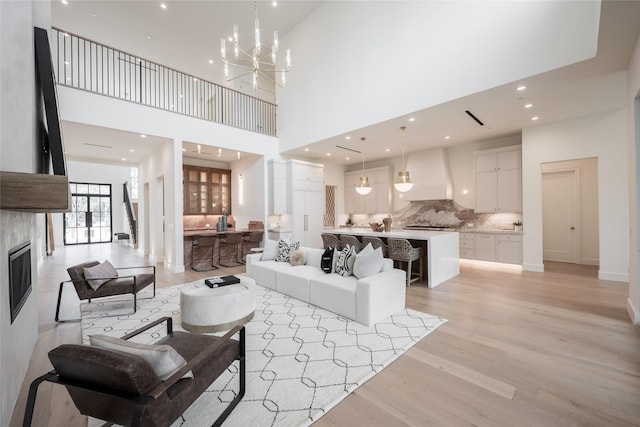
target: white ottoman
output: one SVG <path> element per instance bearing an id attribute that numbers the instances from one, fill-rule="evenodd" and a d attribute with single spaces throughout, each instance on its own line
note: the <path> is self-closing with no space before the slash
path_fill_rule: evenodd
<path id="1" fill-rule="evenodd" d="M 248 322 L 253 318 L 255 307 L 255 282 L 252 278 L 245 276 L 238 276 L 241 283 L 215 288 L 209 288 L 204 282 L 184 287 L 180 290 L 180 299 L 182 322 L 182 327 L 187 331 L 199 333 L 207 333 L 223 331 Z"/>

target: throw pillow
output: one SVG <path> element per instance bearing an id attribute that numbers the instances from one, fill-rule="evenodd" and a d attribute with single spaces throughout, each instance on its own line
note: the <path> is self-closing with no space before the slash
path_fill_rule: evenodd
<path id="1" fill-rule="evenodd" d="M 333 264 L 334 248 L 330 247 L 327 247 L 323 254 L 321 258 L 321 268 L 326 274 L 331 273 L 333 269 Z"/>
<path id="2" fill-rule="evenodd" d="M 84 274 L 85 278 L 93 290 L 97 290 L 101 285 L 114 278 L 118 278 L 118 273 L 114 266 L 108 261 L 104 261 L 104 262 L 93 267 L 88 268 L 84 268 Z"/>
<path id="3" fill-rule="evenodd" d="M 160 380 L 164 381 L 187 364 L 184 358 L 172 347 L 168 345 L 153 345 L 143 344 L 104 335 L 93 335 L 89 337 L 91 345 L 97 347 L 120 351 L 139 356 L 149 363 Z M 190 370 L 183 378 L 193 378 L 193 374 Z"/>
<path id="4" fill-rule="evenodd" d="M 379 247 L 374 250 L 369 243 L 361 252 L 356 255 L 353 270 L 353 275 L 359 279 L 379 273 L 381 271 L 383 264 L 383 259 L 382 248 Z M 370 251 L 366 249 L 370 247 Z"/>
<path id="5" fill-rule="evenodd" d="M 296 250 L 291 253 L 290 257 L 290 261 L 289 261 L 292 266 L 304 265 L 306 262 L 306 256 L 303 250 Z"/>
<path id="6" fill-rule="evenodd" d="M 290 258 L 292 252 L 299 249 L 299 242 L 291 243 L 291 244 L 281 239 L 278 243 L 277 256 L 276 254 L 275 261 L 278 262 L 289 262 Z"/>
<path id="7" fill-rule="evenodd" d="M 263 260 L 274 260 L 277 254 L 278 244 L 275 240 L 267 239 L 265 242 L 262 255 L 260 259 Z"/>
<path id="8" fill-rule="evenodd" d="M 353 267 L 355 259 L 355 247 L 348 245 L 347 244 L 343 250 L 340 253 L 336 262 L 336 267 L 335 272 L 345 277 L 349 276 L 353 274 Z"/>

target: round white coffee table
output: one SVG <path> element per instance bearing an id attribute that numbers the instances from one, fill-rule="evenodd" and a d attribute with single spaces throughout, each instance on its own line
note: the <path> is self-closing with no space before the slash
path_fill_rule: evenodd
<path id="1" fill-rule="evenodd" d="M 255 281 L 250 277 L 239 275 L 240 283 L 216 288 L 210 288 L 204 284 L 204 280 L 196 284 L 183 287 L 180 291 L 180 299 L 182 322 L 182 327 L 188 331 L 198 333 L 220 332 L 248 322 L 253 318 L 255 309 Z"/>

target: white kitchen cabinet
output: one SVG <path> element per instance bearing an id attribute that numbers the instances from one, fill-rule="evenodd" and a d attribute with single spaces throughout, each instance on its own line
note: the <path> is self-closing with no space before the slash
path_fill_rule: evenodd
<path id="1" fill-rule="evenodd" d="M 392 212 L 391 173 L 391 169 L 387 166 L 377 168 L 365 169 L 364 175 L 368 177 L 372 189 L 370 193 L 366 195 L 361 195 L 357 193 L 356 188 L 360 182 L 360 178 L 363 174 L 362 170 L 358 171 L 345 173 L 345 212 L 349 214 L 387 214 Z"/>
<path id="2" fill-rule="evenodd" d="M 476 212 L 518 211 L 522 211 L 522 186 L 521 153 L 520 147 L 507 147 L 499 149 L 487 150 L 475 153 L 475 176 Z"/>
<path id="3" fill-rule="evenodd" d="M 496 236 L 497 246 L 497 260 L 500 262 L 516 264 L 522 264 L 522 235 L 499 235 Z"/>
<path id="4" fill-rule="evenodd" d="M 293 240 L 300 242 L 301 246 L 321 248 L 322 244 L 321 234 L 323 229 L 325 200 L 324 191 L 324 165 L 294 160 L 289 160 L 287 164 L 287 177 L 291 185 L 288 198 L 293 230 Z"/>
<path id="5" fill-rule="evenodd" d="M 282 215 L 287 213 L 287 195 L 288 191 L 287 178 L 286 163 L 273 160 L 270 160 L 267 165 L 268 175 L 268 185 L 270 193 L 268 203 L 269 203 L 268 212 L 271 215 Z"/>
<path id="6" fill-rule="evenodd" d="M 476 259 L 476 232 L 459 232 L 459 254 L 460 258 L 471 259 Z"/>
<path id="7" fill-rule="evenodd" d="M 497 261 L 496 246 L 496 235 L 493 233 L 477 233 L 476 238 L 476 259 L 480 260 L 489 261 Z"/>

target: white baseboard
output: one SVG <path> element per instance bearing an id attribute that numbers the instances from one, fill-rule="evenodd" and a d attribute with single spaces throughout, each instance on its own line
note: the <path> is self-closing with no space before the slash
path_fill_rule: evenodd
<path id="1" fill-rule="evenodd" d="M 542 264 L 523 264 L 522 269 L 524 270 L 522 271 L 542 272 L 544 272 L 544 265 Z"/>
<path id="2" fill-rule="evenodd" d="M 629 314 L 633 324 L 636 326 L 640 326 L 640 311 L 637 310 L 634 306 L 631 300 L 628 297 L 627 302 L 627 310 Z"/>
<path id="3" fill-rule="evenodd" d="M 165 269 L 172 272 L 173 273 L 184 273 L 185 271 L 184 265 L 178 265 L 167 262 L 166 264 L 165 262 Z"/>
<path id="4" fill-rule="evenodd" d="M 598 273 L 598 278 L 601 280 L 606 280 L 620 282 L 629 283 L 629 275 L 627 272 L 626 274 L 610 272 L 599 270 Z"/>

